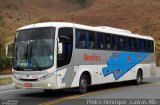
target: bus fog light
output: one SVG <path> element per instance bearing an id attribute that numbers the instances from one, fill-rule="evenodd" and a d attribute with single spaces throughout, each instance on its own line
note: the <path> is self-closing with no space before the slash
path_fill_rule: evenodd
<path id="1" fill-rule="evenodd" d="M 13 73 L 12 77 L 17 80 L 19 80 L 18 76 L 14 74 Z"/>
<path id="2" fill-rule="evenodd" d="M 50 85 L 52 84 L 48 84 L 48 87 L 52 86 Z"/>

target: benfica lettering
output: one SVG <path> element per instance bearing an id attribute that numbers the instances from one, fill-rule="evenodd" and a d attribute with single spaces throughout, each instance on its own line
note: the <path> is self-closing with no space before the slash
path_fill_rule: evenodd
<path id="1" fill-rule="evenodd" d="M 100 61 L 101 60 L 101 56 L 94 54 L 90 55 L 86 54 L 84 54 L 84 61 Z"/>

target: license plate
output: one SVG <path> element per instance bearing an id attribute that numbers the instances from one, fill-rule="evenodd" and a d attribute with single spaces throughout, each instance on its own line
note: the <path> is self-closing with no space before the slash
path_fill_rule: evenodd
<path id="1" fill-rule="evenodd" d="M 30 83 L 24 83 L 24 86 L 27 87 L 32 87 L 32 84 Z"/>

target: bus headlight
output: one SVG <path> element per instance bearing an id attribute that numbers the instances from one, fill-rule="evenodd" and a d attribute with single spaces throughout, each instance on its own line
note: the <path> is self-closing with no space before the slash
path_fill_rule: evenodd
<path id="1" fill-rule="evenodd" d="M 19 80 L 18 76 L 14 74 L 13 73 L 12 77 L 17 80 Z"/>
<path id="2" fill-rule="evenodd" d="M 51 77 L 51 76 L 55 74 L 52 73 L 50 74 L 48 74 L 44 75 L 38 79 L 39 81 L 44 80 Z"/>

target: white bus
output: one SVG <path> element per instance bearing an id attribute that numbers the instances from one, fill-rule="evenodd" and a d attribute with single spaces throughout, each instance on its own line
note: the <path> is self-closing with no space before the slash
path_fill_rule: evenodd
<path id="1" fill-rule="evenodd" d="M 45 23 L 39 23 L 26 26 L 22 27 L 17 30 L 15 39 L 14 43 L 13 66 L 12 73 L 13 71 L 13 83 L 14 87 L 19 88 L 38 88 L 46 90 L 60 89 L 67 88 L 73 88 L 77 87 L 81 93 L 85 93 L 87 90 L 87 86 L 92 85 L 123 81 L 134 80 L 137 84 L 141 83 L 143 78 L 151 77 L 151 76 L 155 75 L 155 69 L 156 65 L 155 58 L 155 53 L 154 39 L 149 36 L 142 36 L 134 34 L 127 30 L 123 30 L 104 26 L 95 27 L 77 24 L 73 23 L 59 22 L 47 22 Z M 6 55 L 8 52 L 8 43 L 6 46 Z"/>

